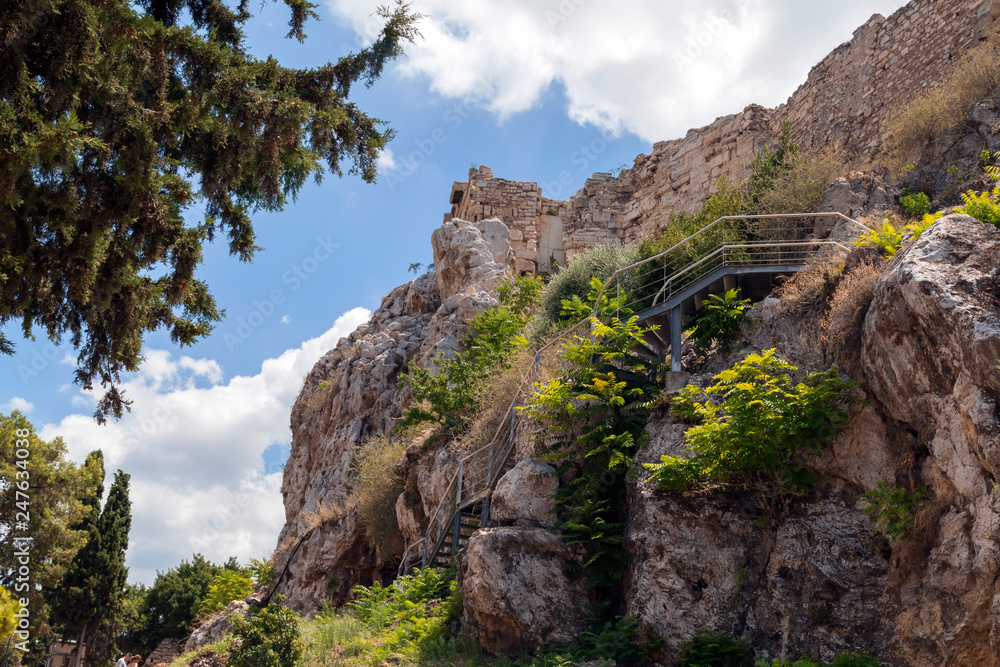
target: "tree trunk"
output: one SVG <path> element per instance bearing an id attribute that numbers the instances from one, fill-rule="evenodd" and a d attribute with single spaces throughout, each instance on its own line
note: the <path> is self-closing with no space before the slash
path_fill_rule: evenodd
<path id="1" fill-rule="evenodd" d="M 81 667 L 82 657 L 87 626 L 89 624 L 84 623 L 79 635 L 76 653 L 73 667 Z"/>

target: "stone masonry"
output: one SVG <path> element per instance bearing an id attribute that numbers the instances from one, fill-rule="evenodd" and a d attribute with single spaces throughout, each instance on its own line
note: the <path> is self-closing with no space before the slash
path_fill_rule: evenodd
<path id="1" fill-rule="evenodd" d="M 807 80 L 786 103 L 770 110 L 753 104 L 737 114 L 722 117 L 706 127 L 690 130 L 684 138 L 655 143 L 651 152 L 637 157 L 633 166 L 617 175 L 597 173 L 567 202 L 545 198 L 537 184 L 495 178 L 488 166 L 471 171 L 467 182 L 454 183 L 446 220 L 456 217 L 475 222 L 498 216 L 510 228 L 518 273 L 545 272 L 600 243 L 632 242 L 663 229 L 673 211 L 694 210 L 711 194 L 719 177 L 737 178 L 746 173 L 756 151 L 779 136 L 783 122 L 790 122 L 794 139 L 810 152 L 836 148 L 850 156 L 871 157 L 881 148 L 887 118 L 914 93 L 940 81 L 956 61 L 977 44 L 1000 38 L 1000 0 L 914 0 L 887 18 L 875 15 L 855 32 L 851 40 L 838 47 L 811 70 Z"/>

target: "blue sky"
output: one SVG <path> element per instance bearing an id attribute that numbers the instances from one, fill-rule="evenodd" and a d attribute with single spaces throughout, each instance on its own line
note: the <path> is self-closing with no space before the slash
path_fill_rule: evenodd
<path id="1" fill-rule="evenodd" d="M 72 384 L 74 350 L 45 341 L 23 341 L 16 326 L 5 331 L 18 345 L 14 357 L 0 357 L 0 411 L 22 408 L 46 438 L 62 435 L 76 461 L 93 448 L 104 448 L 110 472 L 119 466 L 133 475 L 134 524 L 129 559 L 132 580 L 147 581 L 197 550 L 212 559 L 260 557 L 272 550 L 284 516 L 280 495 L 280 466 L 289 444 L 288 412 L 306 372 L 322 354 L 364 320 L 390 289 L 410 279 L 408 264 L 431 262 L 430 234 L 443 220 L 452 181 L 465 179 L 469 165 L 490 165 L 497 177 L 540 182 L 545 195 L 566 199 L 593 173 L 629 165 L 655 141 L 674 138 L 754 102 L 770 106 L 783 102 L 805 79 L 810 68 L 877 11 L 886 15 L 905 3 L 895 1 L 708 0 L 695 4 L 672 0 L 507 0 L 424 0 L 414 5 L 428 15 L 421 27 L 424 37 L 370 89 L 356 88 L 352 98 L 370 114 L 388 120 L 397 133 L 375 186 L 350 175 L 308 185 L 285 211 L 255 216 L 260 251 L 251 265 L 230 258 L 223 243 L 208 248 L 201 272 L 227 316 L 211 337 L 181 350 L 161 332 L 146 337 L 146 367 L 126 382 L 135 408 L 122 422 L 99 428 L 90 417 L 95 399 Z M 305 44 L 285 39 L 288 12 L 282 3 L 263 4 L 247 29 L 252 52 L 295 67 L 316 66 L 357 49 L 372 34 L 375 2 L 332 0 L 318 8 L 322 21 L 309 23 Z"/>

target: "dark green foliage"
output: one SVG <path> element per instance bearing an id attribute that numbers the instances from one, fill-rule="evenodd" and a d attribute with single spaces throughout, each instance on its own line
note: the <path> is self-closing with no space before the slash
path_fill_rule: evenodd
<path id="1" fill-rule="evenodd" d="M 692 334 L 698 353 L 704 353 L 717 346 L 721 352 L 728 352 L 733 341 L 740 332 L 740 327 L 745 319 L 745 314 L 752 306 L 751 299 L 738 299 L 739 291 L 736 289 L 730 289 L 720 296 L 713 294 L 708 296 L 699 310 L 695 312 L 693 320 L 687 325 L 686 330 Z"/>
<path id="2" fill-rule="evenodd" d="M 591 290 L 592 279 L 597 278 L 602 285 L 614 272 L 640 260 L 641 250 L 635 246 L 600 245 L 574 258 L 572 263 L 562 268 L 550 281 L 545 291 L 542 303 L 542 311 L 547 324 L 563 321 L 575 323 L 579 318 L 574 319 L 564 311 L 564 302 L 575 298 L 584 301 Z"/>
<path id="3" fill-rule="evenodd" d="M 385 27 L 370 47 L 313 70 L 292 69 L 249 55 L 243 26 L 252 16 L 249 1 L 237 5 L 189 0 L 27 0 L 5 4 L 0 25 L 0 324 L 17 321 L 27 337 L 38 329 L 54 341 L 66 336 L 78 351 L 76 382 L 89 389 L 96 381 L 108 389 L 97 406 L 96 417 L 119 416 L 128 404 L 118 389 L 121 373 L 138 369 L 144 333 L 166 327 L 174 343 L 189 344 L 206 335 L 221 315 L 206 284 L 195 277 L 206 243 L 224 234 L 232 254 L 248 262 L 256 250 L 251 214 L 282 209 L 311 177 L 348 170 L 369 182 L 376 178 L 376 159 L 393 134 L 348 100 L 353 83 L 372 84 L 415 32 L 417 18 L 404 3 L 380 10 Z M 291 9 L 291 37 L 304 38 L 303 24 L 314 6 L 306 0 L 285 0 Z M 0 351 L 10 353 L 11 343 L 0 335 Z"/>
<path id="4" fill-rule="evenodd" d="M 837 434 L 847 415 L 843 407 L 850 402 L 844 393 L 856 383 L 838 378 L 836 367 L 826 372 L 812 373 L 797 381 L 790 375 L 797 369 L 777 358 L 773 349 L 760 354 L 753 354 L 713 378 L 714 383 L 703 390 L 694 385 L 687 385 L 673 401 L 672 411 L 680 418 L 697 424 L 686 431 L 685 441 L 694 454 L 692 458 L 664 456 L 659 464 L 645 464 L 653 473 L 651 480 L 667 490 L 684 489 L 703 481 L 744 483 L 756 488 L 769 498 L 801 493 L 813 482 L 813 477 L 803 466 L 803 453 L 820 454 L 828 441 Z"/>
<path id="5" fill-rule="evenodd" d="M 701 628 L 691 635 L 691 639 L 679 643 L 678 647 L 682 652 L 682 659 L 677 663 L 678 667 L 753 667 L 754 663 L 753 654 L 746 638 L 735 640 L 728 634 L 707 628 Z"/>
<path id="6" fill-rule="evenodd" d="M 207 596 L 214 580 L 223 569 L 204 559 L 200 554 L 195 554 L 190 561 L 183 561 L 176 567 L 162 573 L 158 572 L 155 581 L 148 591 L 145 601 L 145 612 L 148 624 L 143 634 L 149 646 L 156 646 L 163 638 L 183 636 L 189 632 L 199 612 L 202 602 Z"/>
<path id="7" fill-rule="evenodd" d="M 294 667 L 302 654 L 302 644 L 299 638 L 298 619 L 295 613 L 281 604 L 284 600 L 283 596 L 277 596 L 273 602 L 255 613 L 250 613 L 245 617 L 234 615 L 232 631 L 234 638 L 233 646 L 226 662 L 227 667 Z"/>
<path id="8" fill-rule="evenodd" d="M 832 664 L 832 667 L 878 667 L 882 664 L 879 659 L 866 653 L 845 652 L 837 655 Z"/>
<path id="9" fill-rule="evenodd" d="M 103 510 L 100 510 L 100 497 L 90 499 L 93 508 L 82 527 L 88 534 L 87 541 L 74 558 L 60 584 L 51 596 L 53 617 L 64 629 L 64 637 L 79 639 L 91 646 L 90 657 L 99 664 L 104 664 L 117 650 L 117 641 L 124 628 L 122 622 L 122 607 L 125 597 L 128 571 L 124 563 L 131 523 L 131 504 L 128 497 L 129 476 L 120 470 L 116 474 Z M 97 459 L 88 459 L 88 464 L 98 464 L 97 460 L 102 458 L 97 451 Z"/>
<path id="10" fill-rule="evenodd" d="M 928 212 L 931 202 L 927 194 L 920 192 L 912 192 L 908 189 L 904 188 L 899 199 L 899 203 L 909 216 L 913 218 L 921 218 Z"/>
<path id="11" fill-rule="evenodd" d="M 592 586 L 608 586 L 622 577 L 627 560 L 622 544 L 622 519 L 625 497 L 625 481 L 634 453 L 648 437 L 644 429 L 650 408 L 661 392 L 655 381 L 656 364 L 633 354 L 632 350 L 648 329 L 641 327 L 633 317 L 626 322 L 612 317 L 608 325 L 592 319 L 590 336 L 577 336 L 562 351 L 567 366 L 558 377 L 543 385 L 537 385 L 529 403 L 521 409 L 545 427 L 541 435 L 549 451 L 547 458 L 559 465 L 558 475 L 569 480 L 557 490 L 555 497 L 563 539 L 569 543 L 582 545 L 586 556 L 580 566 Z"/>
<path id="12" fill-rule="evenodd" d="M 413 574 L 400 577 L 389 586 L 383 587 L 377 581 L 370 587 L 358 586 L 353 590 L 355 598 L 350 604 L 360 620 L 366 623 L 373 624 L 380 630 L 398 621 L 418 607 L 435 600 L 444 600 L 450 598 L 453 592 L 453 573 L 440 571 L 432 567 L 428 567 Z"/>
<path id="13" fill-rule="evenodd" d="M 912 493 L 908 493 L 905 488 L 893 488 L 883 481 L 879 481 L 876 487 L 866 492 L 859 501 L 867 506 L 862 511 L 873 516 L 876 530 L 892 539 L 898 539 L 906 536 L 912 527 L 914 509 L 921 501 L 927 490 L 925 486 L 919 487 Z"/>
<path id="14" fill-rule="evenodd" d="M 405 410 L 398 426 L 404 429 L 421 423 L 432 422 L 439 424 L 444 432 L 455 434 L 462 432 L 469 424 L 478 405 L 486 383 L 499 371 L 509 368 L 511 358 L 517 349 L 528 344 L 523 335 L 533 309 L 539 301 L 543 287 L 541 279 L 526 277 L 511 277 L 497 286 L 498 303 L 478 314 L 469 325 L 470 332 L 465 342 L 465 349 L 448 356 L 440 355 L 434 362 L 438 373 L 412 366 L 407 373 L 400 376 L 400 385 L 412 387 L 413 398 L 425 404 Z"/>

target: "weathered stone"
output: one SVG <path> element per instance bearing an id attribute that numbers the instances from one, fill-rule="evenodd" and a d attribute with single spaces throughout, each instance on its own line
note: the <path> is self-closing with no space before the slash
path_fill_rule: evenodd
<path id="1" fill-rule="evenodd" d="M 527 459 L 520 462 L 501 478 L 492 496 L 490 508 L 490 525 L 509 525 L 543 527 L 553 527 L 556 523 L 554 494 L 558 487 L 555 468 L 550 465 L 534 459 Z"/>
<path id="2" fill-rule="evenodd" d="M 213 615 L 203 622 L 190 636 L 184 646 L 184 652 L 186 653 L 219 640 L 232 626 L 233 616 L 245 614 L 249 606 L 244 600 L 234 600 L 225 609 Z"/>
<path id="3" fill-rule="evenodd" d="M 481 530 L 472 536 L 459 559 L 459 581 L 463 602 L 462 630 L 488 651 L 512 655 L 535 650 L 545 644 L 568 643 L 578 638 L 583 628 L 580 609 L 586 598 L 579 582 L 571 580 L 564 569 L 571 555 L 557 535 L 541 529 L 504 527 Z"/>

